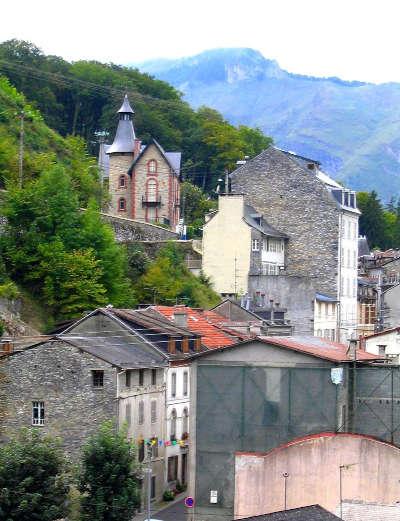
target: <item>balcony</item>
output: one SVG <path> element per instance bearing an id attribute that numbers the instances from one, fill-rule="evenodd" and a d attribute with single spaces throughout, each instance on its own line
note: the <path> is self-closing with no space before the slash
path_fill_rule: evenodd
<path id="1" fill-rule="evenodd" d="M 161 195 L 156 196 L 152 195 L 143 195 L 142 198 L 142 207 L 160 207 L 161 205 Z"/>

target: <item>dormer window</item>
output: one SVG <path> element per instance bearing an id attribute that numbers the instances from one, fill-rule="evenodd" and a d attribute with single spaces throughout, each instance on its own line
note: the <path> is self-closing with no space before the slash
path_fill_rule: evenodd
<path id="1" fill-rule="evenodd" d="M 120 175 L 119 178 L 119 188 L 126 188 L 127 184 L 126 183 L 126 176 L 124 175 Z"/>
<path id="2" fill-rule="evenodd" d="M 148 170 L 148 174 L 156 174 L 157 172 L 157 164 L 156 160 L 152 159 L 147 164 Z"/>

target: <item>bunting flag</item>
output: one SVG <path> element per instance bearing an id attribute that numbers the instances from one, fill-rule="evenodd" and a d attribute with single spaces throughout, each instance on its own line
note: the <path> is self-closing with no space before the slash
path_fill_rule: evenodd
<path id="1" fill-rule="evenodd" d="M 158 446 L 162 447 L 163 446 L 167 447 L 168 446 L 175 446 L 180 445 L 178 446 L 184 447 L 187 445 L 188 439 L 172 440 L 173 441 L 168 440 L 162 441 L 164 440 L 157 440 L 157 438 L 151 438 L 147 439 L 139 438 L 137 441 L 140 445 L 143 441 L 145 445 L 150 446 L 155 446 L 158 442 Z"/>

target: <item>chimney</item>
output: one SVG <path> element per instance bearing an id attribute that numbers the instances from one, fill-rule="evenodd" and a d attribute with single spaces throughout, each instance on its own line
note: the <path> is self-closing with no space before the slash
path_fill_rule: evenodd
<path id="1" fill-rule="evenodd" d="M 134 159 L 135 159 L 139 156 L 141 147 L 141 140 L 137 139 L 135 139 L 134 142 L 134 151 L 133 149 L 134 155 Z"/>
<path id="2" fill-rule="evenodd" d="M 168 353 L 171 354 L 175 354 L 176 352 L 176 343 L 174 338 L 169 338 L 168 341 Z"/>
<path id="3" fill-rule="evenodd" d="M 349 340 L 348 343 L 348 348 L 346 353 L 349 358 L 354 361 L 356 361 L 356 352 L 357 348 L 358 340 L 352 336 Z"/>
<path id="4" fill-rule="evenodd" d="M 4 354 L 3 355 L 12 353 L 14 350 L 14 344 L 10 341 L 6 341 L 8 340 L 1 342 L 0 347 L 0 354 Z"/>
<path id="5" fill-rule="evenodd" d="M 189 353 L 189 338 L 183 338 L 182 341 L 182 349 L 183 353 Z"/>
<path id="6" fill-rule="evenodd" d="M 174 310 L 173 317 L 173 321 L 176 325 L 180 327 L 187 328 L 188 322 L 187 310 L 186 310 L 185 306 L 180 307 L 175 307 Z"/>

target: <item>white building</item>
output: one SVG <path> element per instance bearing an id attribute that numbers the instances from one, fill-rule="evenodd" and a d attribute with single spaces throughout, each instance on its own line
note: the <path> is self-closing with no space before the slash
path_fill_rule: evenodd
<path id="1" fill-rule="evenodd" d="M 384 357 L 389 361 L 393 363 L 399 363 L 400 349 L 400 327 L 396 327 L 394 328 L 385 330 L 363 338 L 362 341 L 367 352 Z"/>

